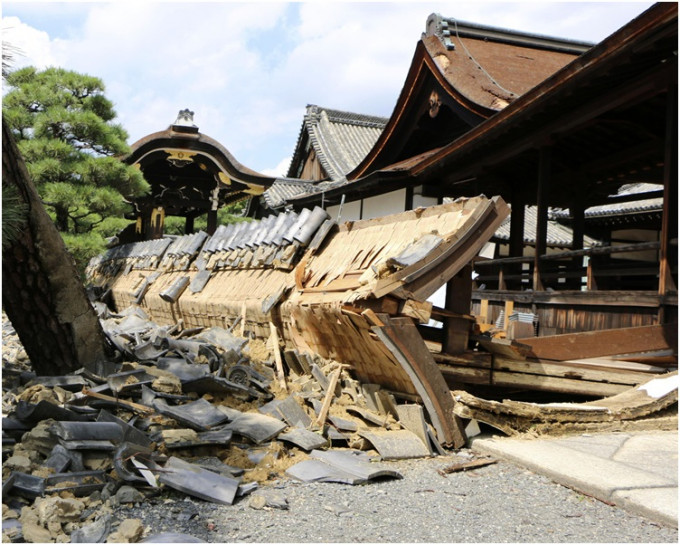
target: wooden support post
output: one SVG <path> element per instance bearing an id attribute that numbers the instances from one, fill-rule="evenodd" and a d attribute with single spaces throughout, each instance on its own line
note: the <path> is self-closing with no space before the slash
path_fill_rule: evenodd
<path id="1" fill-rule="evenodd" d="M 217 210 L 210 210 L 207 214 L 207 226 L 206 230 L 209 235 L 213 235 L 215 233 L 217 226 Z"/>
<path id="2" fill-rule="evenodd" d="M 585 215 L 585 209 L 583 204 L 579 200 L 575 200 L 570 207 L 572 218 L 572 232 L 573 234 L 571 250 L 579 250 L 583 249 L 584 241 Z M 567 279 L 567 284 L 573 289 L 581 289 L 581 277 L 576 277 L 572 279 Z M 583 256 L 577 256 L 572 259 L 571 267 L 575 269 L 582 267 L 583 260 Z"/>
<path id="3" fill-rule="evenodd" d="M 462 315 L 466 315 L 470 314 L 472 283 L 471 274 L 472 268 L 469 264 L 464 267 L 447 283 L 445 303 L 446 310 Z M 444 322 L 444 337 L 442 345 L 442 352 L 449 354 L 456 354 L 464 352 L 467 348 L 469 336 L 470 322 L 466 318 L 452 317 L 447 317 Z"/>
<path id="4" fill-rule="evenodd" d="M 190 234 L 194 232 L 194 216 L 188 214 L 185 218 L 185 234 Z"/>
<path id="5" fill-rule="evenodd" d="M 672 273 L 673 266 L 677 267 L 678 204 L 678 106 L 677 81 L 672 79 L 667 96 L 667 103 L 664 170 L 663 176 L 664 186 L 663 211 L 661 235 L 659 287 L 658 288 L 659 294 L 663 296 L 670 293 L 677 292 L 677 286 Z M 665 305 L 662 303 L 658 313 L 659 324 L 669 321 L 673 317 L 667 316 Z M 677 59 L 670 73 L 677 75 Z"/>
<path id="6" fill-rule="evenodd" d="M 507 289 L 507 284 L 505 278 L 505 269 L 506 265 L 501 264 L 499 267 L 498 280 L 498 290 L 503 291 Z"/>
<path id="7" fill-rule="evenodd" d="M 533 287 L 534 291 L 540 291 L 544 289 L 541 277 L 541 264 L 540 257 L 545 255 L 547 246 L 548 197 L 548 191 L 550 179 L 550 172 L 551 168 L 550 161 L 551 150 L 547 145 L 540 149 L 536 200 L 537 204 L 536 240 L 533 279 Z"/>
<path id="8" fill-rule="evenodd" d="M 482 321 L 480 322 L 485 324 L 489 323 L 488 310 L 489 305 L 489 301 L 486 299 L 482 299 L 480 303 L 480 312 L 478 318 Z"/>
<path id="9" fill-rule="evenodd" d="M 510 232 L 509 257 L 518 257 L 523 255 L 524 247 L 524 235 L 525 209 L 526 203 L 524 198 L 513 198 L 510 222 Z"/>
<path id="10" fill-rule="evenodd" d="M 595 275 L 594 264 L 593 262 L 594 256 L 590 256 L 588 261 L 587 270 L 587 290 L 592 291 L 597 290 L 597 281 Z"/>
<path id="11" fill-rule="evenodd" d="M 514 310 L 514 301 L 510 300 L 505 302 L 504 311 L 504 318 L 503 327 L 504 331 L 508 332 L 509 320 L 510 316 Z"/>
<path id="12" fill-rule="evenodd" d="M 524 237 L 525 217 L 526 197 L 519 195 L 515 196 L 513 193 L 513 200 L 511 204 L 512 209 L 510 221 L 509 257 L 519 257 L 524 255 Z M 520 263 L 509 266 L 508 273 L 512 274 L 521 273 L 523 265 Z M 521 278 L 520 280 L 511 282 L 511 286 L 515 289 L 521 289 Z M 507 281 L 503 279 L 503 286 L 499 278 L 499 290 L 503 290 L 507 289 Z"/>

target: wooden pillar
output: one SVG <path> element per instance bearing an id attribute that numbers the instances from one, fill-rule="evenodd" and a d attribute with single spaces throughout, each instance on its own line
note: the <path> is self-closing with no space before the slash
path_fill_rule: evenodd
<path id="1" fill-rule="evenodd" d="M 194 232 L 194 216 L 192 215 L 187 215 L 185 219 L 185 234 L 190 234 Z"/>
<path id="2" fill-rule="evenodd" d="M 445 309 L 462 316 L 460 317 L 446 317 L 444 324 L 444 336 L 442 344 L 442 352 L 449 354 L 456 354 L 464 352 L 467 348 L 471 321 L 461 315 L 470 315 L 471 302 L 472 280 L 471 275 L 472 269 L 471 265 L 466 265 L 458 274 L 447 283 L 445 302 Z"/>
<path id="3" fill-rule="evenodd" d="M 217 210 L 210 210 L 207 214 L 207 233 L 212 236 L 215 232 L 217 227 Z"/>
<path id="4" fill-rule="evenodd" d="M 509 250 L 509 257 L 515 257 L 522 256 L 524 249 L 524 233 L 525 213 L 526 199 L 513 197 L 511 205 L 510 231 Z"/>
<path id="5" fill-rule="evenodd" d="M 678 208 L 678 105 L 677 82 L 673 80 L 670 84 L 667 99 L 665 149 L 663 181 L 664 185 L 663 212 L 659 258 L 660 258 L 659 293 L 661 296 L 677 291 L 677 286 L 672 274 L 672 268 L 677 265 Z M 659 310 L 659 322 L 663 323 L 673 318 L 666 315 L 666 310 L 663 303 Z M 677 62 L 674 69 L 677 74 Z M 675 71 L 671 70 L 671 74 Z"/>
<path id="6" fill-rule="evenodd" d="M 405 211 L 414 209 L 413 208 L 414 187 L 410 186 L 406 188 L 405 192 L 405 196 L 404 209 Z"/>
<path id="7" fill-rule="evenodd" d="M 575 199 L 572 203 L 570 207 L 572 218 L 572 250 L 581 250 L 584 246 L 585 208 L 583 203 L 579 199 Z M 567 278 L 567 285 L 573 289 L 581 289 L 581 277 Z M 583 255 L 572 258 L 571 269 L 578 270 L 583 265 Z"/>
<path id="8" fill-rule="evenodd" d="M 540 148 L 536 199 L 537 207 L 536 241 L 533 280 L 533 290 L 540 291 L 544 289 L 541 277 L 541 264 L 540 257 L 545 255 L 547 246 L 548 197 L 547 194 L 550 181 L 550 156 L 551 152 L 550 147 L 546 146 Z"/>
<path id="9" fill-rule="evenodd" d="M 513 194 L 513 199 L 511 205 L 510 230 L 509 251 L 509 257 L 518 257 L 523 255 L 524 251 L 524 237 L 525 215 L 526 198 L 522 195 L 517 195 Z M 505 265 L 507 274 L 520 274 L 524 265 L 520 262 L 519 264 Z M 516 281 L 512 280 L 508 285 L 514 289 L 521 289 L 521 281 Z M 499 290 L 505 290 L 508 286 L 507 281 L 503 280 L 503 286 L 501 286 L 501 281 L 499 278 Z"/>

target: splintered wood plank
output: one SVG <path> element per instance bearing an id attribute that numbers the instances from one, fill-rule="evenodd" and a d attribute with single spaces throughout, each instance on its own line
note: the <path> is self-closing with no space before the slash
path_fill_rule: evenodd
<path id="1" fill-rule="evenodd" d="M 336 369 L 331 375 L 325 397 L 317 419 L 314 424 L 319 427 L 323 427 L 334 395 L 336 386 L 342 369 Z"/>
<path id="2" fill-rule="evenodd" d="M 483 467 L 494 464 L 498 462 L 498 460 L 490 458 L 486 458 L 469 461 L 464 461 L 455 463 L 445 467 L 437 472 L 444 476 L 448 474 L 475 469 Z"/>
<path id="3" fill-rule="evenodd" d="M 522 360 L 526 358 L 530 351 L 529 347 L 514 340 L 500 339 L 492 339 L 480 336 L 473 337 L 483 349 L 491 353 L 507 357 L 518 360 Z"/>
<path id="4" fill-rule="evenodd" d="M 513 360 L 496 356 L 494 360 L 494 369 L 513 372 L 536 374 L 537 375 L 559 377 L 600 382 L 607 382 L 616 384 L 635 385 L 649 380 L 649 374 L 632 371 L 628 371 L 624 369 L 610 370 L 599 368 L 580 367 L 572 366 L 567 363 L 551 363 Z"/>
<path id="5" fill-rule="evenodd" d="M 304 293 L 321 293 L 335 291 L 349 291 L 362 287 L 357 277 L 353 275 L 345 278 L 336 278 L 328 282 L 324 283 L 324 285 L 301 289 L 300 291 Z"/>
<path id="6" fill-rule="evenodd" d="M 614 384 L 550 376 L 498 371 L 494 370 L 492 374 L 492 384 L 499 386 L 519 387 L 536 390 L 599 396 L 611 396 L 622 392 L 630 388 L 630 385 Z"/>
<path id="7" fill-rule="evenodd" d="M 610 383 L 548 375 L 542 375 L 495 369 L 488 369 L 447 364 L 440 366 L 440 370 L 447 381 L 452 384 L 452 388 L 460 388 L 454 383 L 481 384 L 521 388 L 531 390 L 598 396 L 608 396 L 620 393 L 630 388 L 630 384 Z"/>
<path id="8" fill-rule="evenodd" d="M 615 372 L 620 371 L 625 373 L 630 371 L 639 373 L 643 373 L 647 375 L 662 373 L 668 370 L 668 368 L 641 362 L 642 358 L 633 360 L 627 359 L 622 359 L 611 357 L 601 357 L 597 358 L 589 358 L 574 360 L 566 360 L 562 363 L 577 367 L 604 368 L 610 371 Z M 677 367 L 677 358 L 675 358 L 673 363 Z"/>
<path id="9" fill-rule="evenodd" d="M 277 375 L 281 389 L 285 392 L 288 391 L 281 354 L 281 349 L 279 343 L 279 338 L 277 328 L 273 322 L 269 322 L 271 334 L 272 350 L 274 353 Z"/>
<path id="10" fill-rule="evenodd" d="M 547 426 L 556 423 L 593 423 L 616 422 L 646 418 L 653 414 L 664 410 L 678 402 L 678 375 L 676 371 L 653 378 L 639 387 L 629 388 L 618 394 L 598 400 L 581 403 L 554 403 L 540 404 L 507 400 L 500 402 L 478 398 L 464 391 L 455 391 L 451 393 L 456 401 L 455 412 L 461 417 L 478 419 L 489 424 L 507 426 L 508 431 L 522 431 L 529 428 L 536 429 L 537 423 L 544 422 Z"/>
<path id="11" fill-rule="evenodd" d="M 410 299 L 403 302 L 399 311 L 401 315 L 413 318 L 422 324 L 427 324 L 431 318 L 432 312 L 432 303 L 426 301 L 422 302 Z"/>
<path id="12" fill-rule="evenodd" d="M 528 356 L 539 359 L 547 359 L 561 361 L 657 350 L 662 350 L 671 348 L 677 351 L 678 338 L 677 333 L 678 324 L 655 325 L 605 330 L 541 337 L 534 337 L 519 339 L 517 341 L 532 348 Z"/>
<path id="13" fill-rule="evenodd" d="M 462 447 L 466 441 L 464 427 L 459 419 L 453 415 L 453 400 L 443 376 L 413 322 L 407 318 L 399 318 L 391 319 L 385 315 L 380 317 L 386 325 L 382 327 L 373 327 L 374 331 L 385 345 L 393 354 L 411 380 L 417 392 L 422 398 L 435 429 L 439 440 L 444 445 L 451 444 L 456 448 Z"/>

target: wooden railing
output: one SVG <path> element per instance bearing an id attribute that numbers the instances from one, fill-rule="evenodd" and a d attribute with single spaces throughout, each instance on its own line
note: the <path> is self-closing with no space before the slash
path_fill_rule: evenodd
<path id="1" fill-rule="evenodd" d="M 655 241 L 635 244 L 615 246 L 601 246 L 541 256 L 538 261 L 539 275 L 534 274 L 536 259 L 532 256 L 513 257 L 487 260 L 478 260 L 474 262 L 474 270 L 479 275 L 476 279 L 477 287 L 484 283 L 487 289 L 507 290 L 546 289 L 594 290 L 603 289 L 635 289 L 654 290 L 658 286 L 659 262 L 612 259 L 613 254 L 660 250 L 660 243 Z M 588 257 L 587 265 L 582 264 L 584 256 Z M 677 275 L 677 263 L 672 273 Z M 540 282 L 540 287 L 536 286 L 537 277 Z"/>

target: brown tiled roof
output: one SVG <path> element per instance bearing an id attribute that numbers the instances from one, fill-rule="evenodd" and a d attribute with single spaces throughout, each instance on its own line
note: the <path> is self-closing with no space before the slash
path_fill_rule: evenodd
<path id="1" fill-rule="evenodd" d="M 467 113 L 463 115 L 470 128 L 500 110 L 590 48 L 591 44 L 467 23 L 433 14 L 427 20 L 426 31 L 417 47 L 414 59 L 396 108 L 390 119 L 378 118 L 312 106 L 308 106 L 288 176 L 299 178 L 307 150 L 312 146 L 329 179 L 309 187 L 308 195 L 339 187 L 376 169 L 385 169 L 389 163 L 400 163 L 409 158 L 389 144 L 393 141 L 409 140 L 409 131 L 415 130 L 409 113 L 423 109 L 419 101 L 428 99 L 408 91 L 421 86 L 420 80 L 429 78 L 423 72 L 431 71 L 443 87 Z M 429 142 L 433 149 L 449 142 Z M 416 154 L 428 151 L 427 145 Z"/>
<path id="2" fill-rule="evenodd" d="M 427 21 L 427 29 L 423 41 L 440 69 L 452 86 L 472 101 L 495 110 L 503 109 L 504 102 L 513 100 L 547 78 L 595 44 L 515 31 L 465 22 L 432 14 Z"/>

